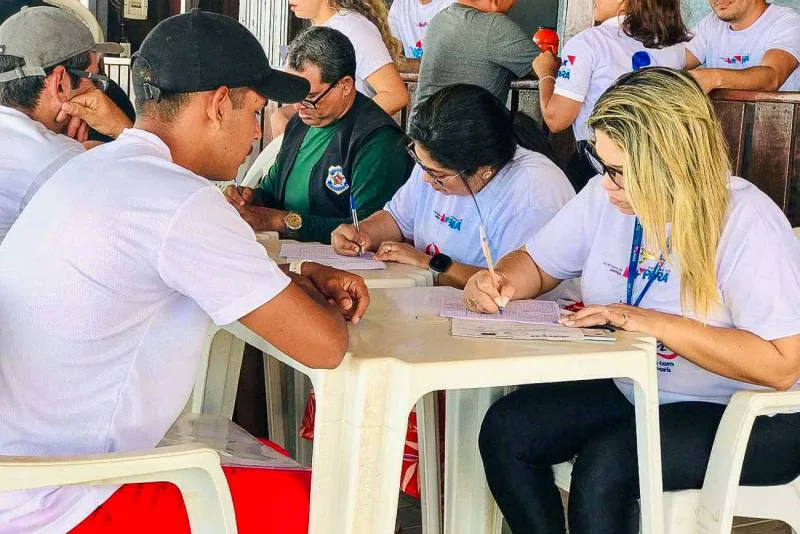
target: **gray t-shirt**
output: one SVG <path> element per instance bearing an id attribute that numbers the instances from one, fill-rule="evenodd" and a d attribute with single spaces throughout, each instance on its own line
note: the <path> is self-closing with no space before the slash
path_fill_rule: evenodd
<path id="1" fill-rule="evenodd" d="M 529 74 L 532 68 L 531 64 L 537 52 L 531 37 L 505 15 L 500 13 L 487 13 L 456 3 L 438 13 L 430 22 L 426 34 L 427 38 L 421 64 L 416 99 L 416 105 L 443 87 L 459 83 L 467 83 L 480 86 L 491 92 L 505 103 L 507 100 L 511 79 Z"/>

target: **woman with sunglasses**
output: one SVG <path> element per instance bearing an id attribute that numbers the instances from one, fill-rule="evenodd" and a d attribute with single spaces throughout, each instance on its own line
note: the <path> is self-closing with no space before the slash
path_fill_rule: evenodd
<path id="1" fill-rule="evenodd" d="M 376 259 L 410 264 L 433 271 L 438 284 L 462 288 L 470 276 L 487 265 L 481 250 L 480 225 L 484 225 L 493 258 L 497 258 L 519 247 L 527 236 L 541 228 L 575 193 L 565 175 L 553 161 L 546 139 L 531 118 L 521 115 L 513 116 L 498 99 L 486 90 L 476 86 L 460 84 L 442 89 L 420 105 L 408 129 L 412 141 L 407 150 L 417 164 L 408 181 L 383 208 L 360 223 L 360 233 L 351 225 L 341 225 L 331 235 L 332 245 L 340 254 L 355 255 L 365 251 L 376 251 Z"/>
<path id="2" fill-rule="evenodd" d="M 492 313 L 511 299 L 533 298 L 566 280 L 579 277 L 586 308 L 564 319 L 564 325 L 578 327 L 608 325 L 657 338 L 663 483 L 665 491 L 701 488 L 717 426 L 732 395 L 739 390 L 785 390 L 797 387 L 800 372 L 800 246 L 785 215 L 765 194 L 743 179 L 731 175 L 725 141 L 709 100 L 691 76 L 676 70 L 655 67 L 625 75 L 600 98 L 588 122 L 593 132 L 598 175 L 522 249 L 498 261 L 496 283 L 485 270 L 471 278 L 464 291 L 465 304 L 475 312 Z M 627 380 L 608 380 L 524 386 L 493 405 L 484 418 L 479 443 L 489 487 L 514 533 L 563 533 L 566 527 L 560 498 L 550 466 L 575 458 L 568 507 L 571 534 L 639 532 L 634 507 L 639 493 L 632 384 Z M 749 442 L 740 482 L 745 485 L 785 484 L 800 475 L 800 413 L 757 418 Z"/>
<path id="3" fill-rule="evenodd" d="M 588 137 L 587 120 L 599 96 L 622 74 L 652 66 L 683 68 L 686 60 L 685 44 L 690 38 L 681 16 L 681 0 L 594 0 L 594 19 L 599 25 L 586 29 L 567 41 L 558 59 L 552 52 L 543 52 L 533 61 L 533 68 L 539 80 L 540 105 L 544 119 L 551 132 L 559 132 L 572 126 L 579 147 L 569 165 L 568 172 L 579 190 L 594 173 L 583 157 L 581 148 Z"/>

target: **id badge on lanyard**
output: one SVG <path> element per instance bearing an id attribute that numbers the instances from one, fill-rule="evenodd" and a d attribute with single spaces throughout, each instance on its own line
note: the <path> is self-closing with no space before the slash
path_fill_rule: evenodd
<path id="1" fill-rule="evenodd" d="M 633 295 L 635 281 L 639 273 L 638 267 L 641 251 L 641 247 L 643 236 L 643 228 L 637 217 L 635 222 L 628 270 L 626 304 L 638 307 L 653 283 L 660 274 L 665 260 L 662 254 L 660 257 L 657 264 L 645 286 L 634 302 Z"/>

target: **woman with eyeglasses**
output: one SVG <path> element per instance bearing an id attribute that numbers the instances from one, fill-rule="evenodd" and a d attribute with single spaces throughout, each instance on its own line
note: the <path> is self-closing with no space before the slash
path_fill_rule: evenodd
<path id="1" fill-rule="evenodd" d="M 572 126 L 578 149 L 569 164 L 568 172 L 579 190 L 593 174 L 592 168 L 584 158 L 581 149 L 589 135 L 586 122 L 599 96 L 622 74 L 648 67 L 659 66 L 683 69 L 686 59 L 685 44 L 691 37 L 682 21 L 680 0 L 594 0 L 594 18 L 599 24 L 579 33 L 566 42 L 558 59 L 552 52 L 543 52 L 533 61 L 533 69 L 539 80 L 539 95 L 543 118 L 551 132 L 559 132 Z"/>
<path id="2" fill-rule="evenodd" d="M 586 308 L 564 319 L 564 325 L 578 327 L 608 325 L 657 338 L 663 483 L 665 491 L 701 488 L 716 430 L 730 397 L 739 390 L 785 390 L 798 387 L 800 366 L 800 246 L 787 219 L 770 198 L 747 181 L 731 175 L 725 141 L 710 102 L 692 77 L 680 71 L 657 67 L 625 75 L 601 97 L 588 121 L 598 175 L 521 249 L 499 260 L 494 281 L 485 270 L 470 278 L 464 292 L 465 303 L 473 312 L 492 313 L 511 299 L 534 298 L 565 280 L 579 277 Z M 571 534 L 639 532 L 634 507 L 639 493 L 632 384 L 627 380 L 608 380 L 524 386 L 492 405 L 483 422 L 479 443 L 489 487 L 514 533 L 563 533 L 566 527 L 560 498 L 550 466 L 575 458 L 568 507 Z M 800 414 L 756 418 L 740 478 L 743 485 L 786 484 L 800 475 Z"/>
<path id="3" fill-rule="evenodd" d="M 385 206 L 360 224 L 360 233 L 351 225 L 340 225 L 331 236 L 333 246 L 340 254 L 355 255 L 365 251 L 376 251 L 376 259 L 413 265 L 433 271 L 438 284 L 462 288 L 470 276 L 486 265 L 480 242 L 480 225 L 484 224 L 492 256 L 497 258 L 519 247 L 527 236 L 537 231 L 575 194 L 565 175 L 553 161 L 547 141 L 533 120 L 523 115 L 513 116 L 499 100 L 486 90 L 476 86 L 460 84 L 442 89 L 420 105 L 409 127 L 411 141 L 407 152 L 417 163 L 408 181 Z"/>

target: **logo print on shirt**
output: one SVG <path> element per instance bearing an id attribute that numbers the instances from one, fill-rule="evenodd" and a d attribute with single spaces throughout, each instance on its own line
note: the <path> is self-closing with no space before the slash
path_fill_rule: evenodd
<path id="1" fill-rule="evenodd" d="M 440 252 L 440 248 L 433 242 L 430 243 L 425 246 L 425 253 L 430 256 L 441 253 Z"/>
<path id="2" fill-rule="evenodd" d="M 417 23 L 417 27 L 420 28 L 425 28 L 428 26 L 428 22 L 426 21 L 420 21 Z"/>
<path id="3" fill-rule="evenodd" d="M 556 77 L 565 79 L 569 80 L 571 72 L 571 66 L 576 62 L 576 56 L 572 55 L 567 55 L 566 59 L 562 60 L 561 67 L 557 73 Z"/>
<path id="4" fill-rule="evenodd" d="M 415 47 L 411 48 L 412 57 L 416 59 L 420 59 L 421 58 L 423 54 L 422 45 L 422 41 L 418 40 L 415 45 Z"/>
<path id="5" fill-rule="evenodd" d="M 650 66 L 652 62 L 651 58 L 648 52 L 644 51 L 639 51 L 632 55 L 631 59 L 632 63 L 632 70 L 637 71 L 643 68 Z"/>
<path id="6" fill-rule="evenodd" d="M 461 227 L 463 222 L 463 218 L 458 218 L 454 216 L 444 214 L 434 210 L 433 212 L 435 216 L 441 224 L 445 224 L 451 229 L 455 231 L 461 231 Z"/>
<path id="7" fill-rule="evenodd" d="M 720 56 L 720 60 L 728 64 L 733 65 L 739 64 L 743 65 L 750 62 L 750 54 L 746 55 L 736 55 L 727 57 L 723 56 Z"/>
<path id="8" fill-rule="evenodd" d="M 656 274 L 656 265 L 646 268 L 641 267 L 641 264 L 646 261 L 657 262 L 660 256 L 657 254 L 642 247 L 642 251 L 639 260 L 638 276 L 647 281 Z M 655 281 L 659 283 L 667 283 L 671 270 L 665 262 L 661 268 Z M 622 273 L 622 278 L 628 278 L 629 272 L 628 267 L 626 267 Z"/>
<path id="9" fill-rule="evenodd" d="M 338 165 L 334 165 L 329 167 L 325 183 L 326 187 L 337 195 L 340 195 L 349 189 L 350 185 L 344 175 L 342 166 Z"/>
<path id="10" fill-rule="evenodd" d="M 677 362 L 671 361 L 680 357 L 661 342 L 657 342 L 657 354 L 658 358 L 657 365 L 657 371 L 664 374 L 671 373 L 676 368 Z"/>

